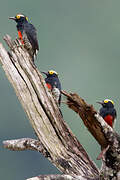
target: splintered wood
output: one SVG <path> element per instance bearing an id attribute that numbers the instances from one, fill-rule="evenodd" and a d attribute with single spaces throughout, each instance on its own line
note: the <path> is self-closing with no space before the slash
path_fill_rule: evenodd
<path id="1" fill-rule="evenodd" d="M 88 155 L 78 140 L 74 135 L 64 120 L 62 116 L 58 105 L 54 99 L 52 95 L 48 90 L 46 86 L 45 82 L 41 74 L 33 63 L 32 59 L 27 51 L 19 41 L 20 40 L 12 41 L 9 36 L 5 36 L 5 40 L 11 51 L 7 52 L 1 43 L 0 46 L 0 60 L 7 77 L 12 85 L 15 91 L 17 96 L 23 107 L 24 111 L 25 111 L 38 139 L 41 144 L 37 143 L 38 147 L 34 145 L 36 145 L 36 141 L 33 140 L 29 141 L 25 139 L 13 140 L 4 142 L 5 147 L 14 150 L 24 150 L 26 149 L 37 150 L 42 153 L 46 157 L 64 174 L 84 176 L 95 177 L 99 175 L 99 171 L 94 162 L 90 159 Z"/>
<path id="2" fill-rule="evenodd" d="M 67 102 L 66 102 L 69 108 L 70 108 L 77 113 L 78 113 L 82 120 L 85 125 L 89 131 L 94 137 L 100 145 L 100 146 L 104 148 L 105 147 L 107 147 L 108 143 L 101 127 L 101 125 L 95 115 L 96 114 L 98 114 L 96 110 L 94 109 L 93 105 L 89 105 L 83 100 L 85 99 L 83 99 L 75 93 L 69 93 L 71 94 L 66 93 L 68 92 L 62 91 L 62 95 L 63 93 L 67 98 Z"/>

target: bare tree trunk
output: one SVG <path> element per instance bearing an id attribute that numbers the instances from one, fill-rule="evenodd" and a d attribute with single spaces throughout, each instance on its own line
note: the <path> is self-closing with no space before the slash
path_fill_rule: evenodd
<path id="1" fill-rule="evenodd" d="M 64 95 L 67 96 L 67 103 L 69 107 L 78 113 L 83 120 L 88 129 L 96 139 L 103 149 L 109 145 L 106 157 L 104 161 L 104 169 L 102 168 L 101 175 L 98 169 L 94 163 L 89 157 L 78 140 L 73 134 L 65 122 L 62 116 L 57 103 L 50 93 L 45 85 L 44 80 L 37 68 L 33 63 L 28 52 L 21 44 L 18 40 L 12 42 L 8 35 L 4 38 L 10 48 L 10 52 L 6 51 L 2 44 L 0 44 L 0 60 L 7 77 L 15 90 L 16 94 L 22 105 L 38 138 L 38 140 L 28 138 L 24 138 L 16 140 L 3 141 L 4 147 L 13 150 L 36 150 L 40 152 L 54 164 L 65 175 L 56 175 L 42 176 L 31 178 L 31 180 L 46 179 L 78 179 L 83 180 L 94 179 L 103 179 L 111 177 L 117 179 L 120 171 L 119 153 L 120 154 L 119 139 L 120 141 L 119 135 L 114 132 L 104 121 L 97 113 L 92 106 L 87 105 L 84 100 L 82 100 L 77 94 L 77 99 L 75 98 L 76 94 L 70 94 L 63 92 Z M 109 155 L 114 156 L 114 164 L 116 168 L 113 172 L 113 166 L 108 167 L 107 163 L 109 159 Z M 110 170 L 108 169 L 112 170 L 112 176 Z"/>

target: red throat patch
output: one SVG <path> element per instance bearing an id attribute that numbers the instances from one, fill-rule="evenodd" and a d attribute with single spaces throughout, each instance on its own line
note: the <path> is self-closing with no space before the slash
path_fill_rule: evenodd
<path id="1" fill-rule="evenodd" d="M 109 126 L 113 127 L 114 119 L 115 118 L 111 115 L 108 115 L 104 117 L 104 119 L 108 125 L 111 125 Z"/>
<path id="2" fill-rule="evenodd" d="M 52 90 L 52 86 L 48 83 L 46 83 L 46 84 L 48 88 L 48 89 Z"/>
<path id="3" fill-rule="evenodd" d="M 22 44 L 24 44 L 22 37 L 22 35 L 21 31 L 18 31 L 18 36 L 21 41 Z"/>

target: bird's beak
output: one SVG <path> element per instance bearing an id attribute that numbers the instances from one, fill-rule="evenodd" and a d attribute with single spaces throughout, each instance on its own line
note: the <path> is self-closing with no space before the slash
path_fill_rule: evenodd
<path id="1" fill-rule="evenodd" d="M 46 75 L 47 77 L 48 73 L 46 72 L 40 72 Z"/>
<path id="2" fill-rule="evenodd" d="M 100 101 L 96 102 L 97 103 L 103 105 L 103 102 L 98 102 Z"/>
<path id="3" fill-rule="evenodd" d="M 16 20 L 16 18 L 14 17 L 9 17 L 9 19 Z"/>

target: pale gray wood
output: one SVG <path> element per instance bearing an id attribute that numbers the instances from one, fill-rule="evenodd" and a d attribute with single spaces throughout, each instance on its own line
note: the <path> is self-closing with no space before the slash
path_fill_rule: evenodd
<path id="1" fill-rule="evenodd" d="M 52 96 L 52 95 L 48 90 L 45 84 L 44 80 L 42 76 L 34 64 L 27 51 L 21 44 L 18 40 L 12 42 L 10 37 L 6 35 L 5 39 L 11 51 L 8 53 L 5 49 L 1 43 L 0 46 L 0 59 L 1 63 L 6 75 L 13 87 L 17 96 L 23 107 L 24 111 L 25 111 L 36 134 L 42 146 L 48 154 L 48 158 L 59 170 L 65 174 L 74 175 L 84 176 L 95 177 L 99 175 L 99 170 L 93 162 L 89 157 L 84 149 L 77 139 L 71 131 L 63 119 L 60 111 L 58 105 Z M 16 146 L 19 147 L 18 143 Z"/>
<path id="2" fill-rule="evenodd" d="M 92 178 L 80 176 L 76 176 L 64 175 L 41 175 L 37 177 L 34 177 L 26 180 L 100 180 L 97 178 Z"/>
<path id="3" fill-rule="evenodd" d="M 98 169 L 89 157 L 78 140 L 73 134 L 63 119 L 57 103 L 48 90 L 45 85 L 44 79 L 34 64 L 29 54 L 25 48 L 21 44 L 18 40 L 12 42 L 9 36 L 5 36 L 5 40 L 10 48 L 10 52 L 6 51 L 2 44 L 0 44 L 0 62 L 5 72 L 7 77 L 11 83 L 16 93 L 16 94 L 22 105 L 38 138 L 38 140 L 28 138 L 24 138 L 16 140 L 10 140 L 4 141 L 4 147 L 13 150 L 36 150 L 42 153 L 46 157 L 62 172 L 70 175 L 51 175 L 39 176 L 31 179 L 31 180 L 46 179 L 77 179 L 81 178 L 86 180 L 91 179 L 97 180 L 98 179 L 107 180 L 111 179 L 112 180 L 120 180 L 120 136 L 109 126 L 105 122 L 99 115 L 95 110 L 92 105 L 88 105 L 85 101 L 76 94 L 62 92 L 67 98 L 67 103 L 70 108 L 79 114 L 85 125 L 97 141 L 101 146 L 102 150 L 105 154 L 103 154 L 103 163 L 100 174 Z M 106 151 L 104 150 L 106 147 Z"/>

